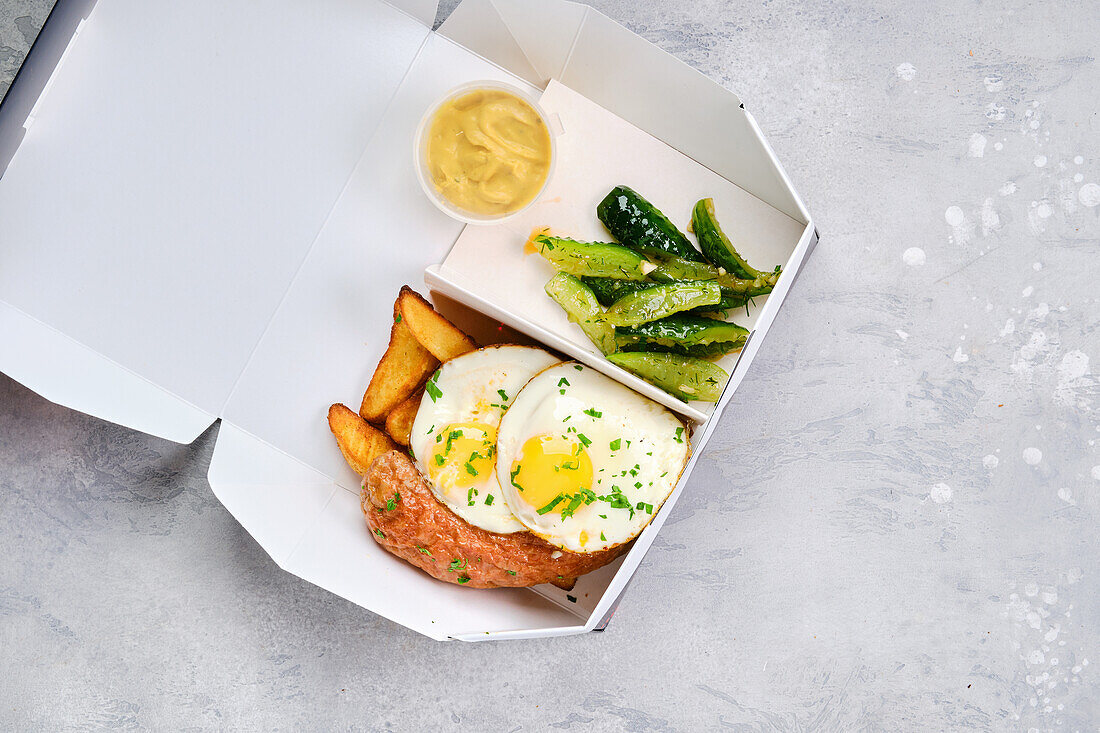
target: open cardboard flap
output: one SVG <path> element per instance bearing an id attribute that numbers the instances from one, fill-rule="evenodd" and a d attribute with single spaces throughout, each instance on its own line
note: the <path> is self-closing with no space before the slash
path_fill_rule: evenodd
<path id="1" fill-rule="evenodd" d="M 223 420 L 208 478 L 217 496 L 282 568 L 437 640 L 544 636 L 588 631 L 606 617 L 691 473 L 624 559 L 583 578 L 569 595 L 555 588 L 473 591 L 437 582 L 383 552 L 369 537 L 358 505 L 358 478 L 346 467 L 325 425 L 325 410 L 335 400 L 355 406 L 386 343 L 391 305 L 401 284 L 431 286 L 566 353 L 598 361 L 566 321 L 536 298 L 547 275 L 535 257 L 520 262 L 525 277 L 542 278 L 524 302 L 483 286 L 471 253 L 493 251 L 505 267 L 528 233 L 505 227 L 464 228 L 434 208 L 419 189 L 411 162 L 414 129 L 422 113 L 449 88 L 474 79 L 500 79 L 537 91 L 554 79 L 543 99 L 564 124 L 554 189 L 530 216 L 593 237 L 595 196 L 629 174 L 648 196 L 642 172 L 625 164 L 641 148 L 659 158 L 670 182 L 682 183 L 669 215 L 682 224 L 686 201 L 708 194 L 760 230 L 760 253 L 790 273 L 755 314 L 754 333 L 714 414 L 683 412 L 702 422 L 692 438 L 697 457 L 816 238 L 805 212 L 750 118 L 731 94 L 592 10 L 563 1 L 465 0 L 438 33 L 379 0 L 276 1 L 259 14 L 249 3 L 201 0 L 170 10 L 132 0 L 99 0 L 38 101 L 23 139 L 0 183 L 0 369 L 56 402 L 170 439 L 189 442 L 217 416 Z M 419 1 L 409 11 L 430 24 L 432 4 Z M 583 157 L 598 144 L 602 153 L 586 165 Z"/>

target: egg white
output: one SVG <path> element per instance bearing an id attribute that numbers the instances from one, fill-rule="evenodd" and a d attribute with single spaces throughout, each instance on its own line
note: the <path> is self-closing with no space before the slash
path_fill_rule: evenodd
<path id="1" fill-rule="evenodd" d="M 497 442 L 497 478 L 512 513 L 529 530 L 558 547 L 575 552 L 594 552 L 628 542 L 642 531 L 675 487 L 689 457 L 689 436 L 686 427 L 669 410 L 592 369 L 570 362 L 549 367 L 530 380 L 514 400 L 500 423 Z M 557 487 L 563 474 L 577 475 L 578 490 L 547 511 L 551 498 L 546 492 L 546 486 Z M 578 457 L 563 459 L 549 471 L 545 468 L 556 459 L 532 458 L 525 450 L 536 456 L 544 449 L 551 451 L 563 450 Z M 578 500 L 580 484 L 588 481 L 587 466 L 591 465 L 589 495 Z M 571 516 L 562 516 L 561 507 L 573 505 Z M 531 471 L 523 470 L 527 462 L 533 466 Z"/>
<path id="2" fill-rule="evenodd" d="M 526 382 L 536 373 L 560 361 L 542 349 L 522 346 L 503 345 L 486 347 L 446 361 L 428 383 L 410 434 L 410 448 L 420 472 L 427 478 L 435 496 L 456 514 L 473 525 L 494 533 L 510 533 L 522 530 L 526 527 L 513 516 L 503 495 L 494 469 L 496 434 L 502 416 Z M 452 449 L 447 453 L 448 438 L 460 431 L 460 439 L 452 439 Z M 467 459 L 473 452 L 479 455 L 467 464 Z"/>

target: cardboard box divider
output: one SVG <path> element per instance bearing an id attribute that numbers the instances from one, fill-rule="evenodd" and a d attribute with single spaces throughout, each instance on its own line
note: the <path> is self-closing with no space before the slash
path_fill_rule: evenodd
<path id="1" fill-rule="evenodd" d="M 223 419 L 208 477 L 215 494 L 282 568 L 432 638 L 474 640 L 562 635 L 602 628 L 673 504 L 816 239 L 812 222 L 757 127 L 735 96 L 590 8 L 561 0 L 464 0 L 437 33 L 429 30 L 436 6 L 427 0 L 385 3 L 377 0 L 272 1 L 261 14 L 243 0 L 200 0 L 172 9 L 132 0 L 60 0 L 0 115 L 0 270 L 0 370 L 57 403 L 165 438 L 189 443 L 217 417 Z M 433 207 L 419 190 L 411 164 L 412 133 L 426 106 L 452 86 L 474 79 L 499 79 L 540 91 L 562 116 L 562 146 L 589 144 L 585 134 L 626 122 L 638 129 L 630 144 L 670 147 L 668 162 L 690 180 L 709 181 L 719 207 L 736 207 L 738 220 L 760 227 L 745 254 L 781 258 L 786 273 L 752 317 L 753 338 L 733 361 L 731 382 L 715 409 L 672 405 L 697 421 L 692 462 L 670 499 L 624 558 L 582 579 L 570 594 L 553 587 L 475 591 L 437 582 L 383 552 L 370 540 L 358 506 L 358 478 L 345 466 L 324 424 L 324 411 L 333 400 L 355 405 L 385 344 L 391 303 L 402 283 L 430 288 L 598 368 L 601 360 L 567 324 L 472 279 L 461 253 L 506 245 L 528 223 L 465 230 Z M 584 212 L 593 227 L 592 202 L 559 200 L 550 191 L 529 215 L 574 227 L 565 211 Z M 568 194 L 578 186 L 576 169 L 551 184 Z"/>

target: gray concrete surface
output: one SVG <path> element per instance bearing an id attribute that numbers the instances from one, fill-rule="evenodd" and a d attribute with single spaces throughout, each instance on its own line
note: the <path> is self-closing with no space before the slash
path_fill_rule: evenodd
<path id="1" fill-rule="evenodd" d="M 568 731 L 833 730 L 1097 730 L 1100 725 L 1100 448 L 1100 286 L 1100 156 L 1098 4 L 1031 2 L 882 2 L 873 7 L 818 0 L 728 4 L 714 0 L 598 1 L 601 10 L 742 94 L 819 222 L 822 240 L 676 509 L 606 633 L 573 638 L 474 645 L 433 643 L 280 571 L 216 501 L 204 480 L 216 429 L 184 448 L 62 410 L 0 376 L 0 728 L 11 730 L 90 728 L 334 728 L 375 730 Z M 49 7 L 45 0 L 0 0 L 0 92 L 5 88 Z"/>

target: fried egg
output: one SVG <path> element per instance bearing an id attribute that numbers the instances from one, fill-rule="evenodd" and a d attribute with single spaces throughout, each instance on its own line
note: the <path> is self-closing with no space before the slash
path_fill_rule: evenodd
<path id="1" fill-rule="evenodd" d="M 690 452 L 686 427 L 667 409 L 590 368 L 571 362 L 552 366 L 531 379 L 514 400 L 500 423 L 497 440 L 497 478 L 512 514 L 532 532 L 560 548 L 575 552 L 595 552 L 627 542 L 639 534 L 672 491 L 686 464 Z"/>
<path id="2" fill-rule="evenodd" d="M 497 435 L 502 416 L 525 383 L 536 373 L 560 361 L 539 348 L 506 345 L 488 347 L 448 360 L 429 380 L 410 434 L 410 447 L 419 470 L 428 479 L 435 496 L 456 514 L 471 524 L 491 532 L 510 533 L 526 529 L 512 514 L 500 488 L 495 470 Z"/>

